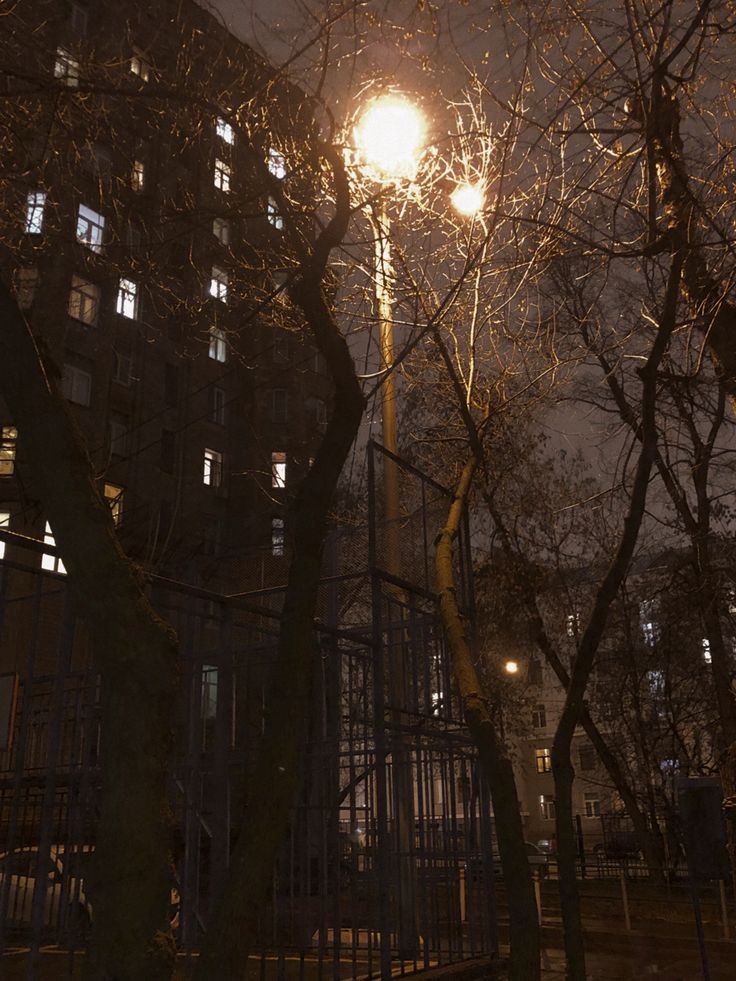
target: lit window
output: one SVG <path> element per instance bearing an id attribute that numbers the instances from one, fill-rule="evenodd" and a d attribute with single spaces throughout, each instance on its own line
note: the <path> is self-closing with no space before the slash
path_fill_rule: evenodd
<path id="1" fill-rule="evenodd" d="M 68 306 L 68 313 L 73 318 L 89 325 L 95 325 L 97 321 L 100 297 L 100 288 L 94 284 L 73 274 Z"/>
<path id="2" fill-rule="evenodd" d="M 129 429 L 128 420 L 124 417 L 112 417 L 109 424 L 110 451 L 112 455 L 123 457 L 127 456 L 129 451 Z"/>
<path id="3" fill-rule="evenodd" d="M 566 628 L 567 636 L 571 638 L 576 638 L 579 632 L 580 624 L 580 615 L 577 611 L 567 615 L 567 624 Z"/>
<path id="4" fill-rule="evenodd" d="M 130 386 L 132 379 L 133 362 L 131 357 L 123 355 L 118 352 L 114 352 L 114 369 L 113 380 L 117 383 L 124 386 Z"/>
<path id="5" fill-rule="evenodd" d="M 213 219 L 213 234 L 221 244 L 226 246 L 230 244 L 230 222 L 226 219 L 217 217 Z"/>
<path id="6" fill-rule="evenodd" d="M 139 159 L 134 159 L 131 175 L 131 186 L 134 191 L 140 192 L 144 189 L 145 181 L 145 162 Z"/>
<path id="7" fill-rule="evenodd" d="M 223 363 L 227 362 L 227 343 L 225 333 L 220 329 L 212 326 L 209 331 L 209 358 L 218 362 Z"/>
<path id="8" fill-rule="evenodd" d="M 287 464 L 285 452 L 273 452 L 271 456 L 271 486 L 274 488 L 283 489 L 286 485 L 286 470 Z"/>
<path id="9" fill-rule="evenodd" d="M 15 470 L 16 451 L 17 439 L 17 429 L 13 426 L 2 426 L 0 432 L 0 476 L 8 476 L 13 474 Z"/>
<path id="10" fill-rule="evenodd" d="M 277 203 L 274 198 L 269 196 L 267 203 L 267 218 L 269 222 L 276 230 L 281 231 L 284 227 L 284 223 L 283 218 L 279 211 Z"/>
<path id="11" fill-rule="evenodd" d="M 286 176 L 286 167 L 284 155 L 276 149 L 270 148 L 268 156 L 268 168 L 271 175 L 281 180 Z"/>
<path id="12" fill-rule="evenodd" d="M 62 374 L 62 391 L 66 399 L 73 403 L 86 406 L 90 405 L 92 377 L 90 373 L 69 364 L 64 364 Z"/>
<path id="13" fill-rule="evenodd" d="M 234 131 L 232 125 L 223 118 L 221 117 L 217 117 L 216 124 L 216 135 L 226 143 L 230 145 L 234 144 Z"/>
<path id="14" fill-rule="evenodd" d="M 584 793 L 584 804 L 585 816 L 589 818 L 596 818 L 600 816 L 600 805 L 599 794 L 593 791 Z"/>
<path id="15" fill-rule="evenodd" d="M 0 511 L 0 528 L 9 529 L 10 521 L 10 516 L 9 512 Z M 6 542 L 3 538 L 0 538 L 0 560 L 4 559 L 5 556 Z"/>
<path id="16" fill-rule="evenodd" d="M 216 266 L 213 266 L 209 291 L 210 295 L 224 303 L 227 303 L 228 297 L 228 293 L 229 277 L 226 271 Z"/>
<path id="17" fill-rule="evenodd" d="M 214 169 L 214 186 L 218 189 L 224 192 L 229 192 L 231 185 L 231 168 L 227 163 L 219 159 L 216 159 Z"/>
<path id="18" fill-rule="evenodd" d="M 659 670 L 649 670 L 645 676 L 648 688 L 653 698 L 660 699 L 665 695 L 665 676 L 663 671 Z"/>
<path id="19" fill-rule="evenodd" d="M 284 536 L 284 520 L 281 518 L 272 518 L 271 540 L 272 548 L 272 554 L 277 557 L 283 556 L 285 539 Z"/>
<path id="20" fill-rule="evenodd" d="M 223 456 L 220 452 L 207 448 L 204 451 L 203 484 L 214 487 L 220 487 L 222 483 L 223 465 Z"/>
<path id="21" fill-rule="evenodd" d="M 143 81 L 148 81 L 150 73 L 150 65 L 142 52 L 136 50 L 130 60 L 130 71 L 139 77 Z"/>
<path id="22" fill-rule="evenodd" d="M 102 248 L 105 222 L 105 218 L 84 205 L 80 205 L 78 214 L 77 227 L 77 241 L 97 253 L 101 253 Z"/>
<path id="23" fill-rule="evenodd" d="M 543 794 L 539 796 L 540 808 L 540 815 L 542 819 L 549 820 L 554 820 L 556 815 L 555 798 L 548 794 Z"/>
<path id="24" fill-rule="evenodd" d="M 104 483 L 104 498 L 110 509 L 114 525 L 119 525 L 122 519 L 123 509 L 123 499 L 124 489 L 120 486 L 108 483 Z"/>
<path id="25" fill-rule="evenodd" d="M 654 615 L 656 607 L 654 600 L 647 600 L 640 603 L 639 610 L 641 626 L 644 640 L 648 646 L 654 646 L 658 639 L 658 629 Z"/>
<path id="26" fill-rule="evenodd" d="M 536 729 L 542 729 L 546 727 L 546 709 L 544 704 L 537 704 L 532 711 L 532 726 Z"/>
<path id="27" fill-rule="evenodd" d="M 43 228 L 44 214 L 47 196 L 45 192 L 37 191 L 27 193 L 26 202 L 26 211 L 25 232 L 28 234 L 41 234 Z"/>
<path id="28" fill-rule="evenodd" d="M 539 749 L 535 749 L 535 759 L 536 769 L 538 773 L 550 772 L 552 768 L 551 759 L 551 752 L 549 748 L 541 748 Z"/>
<path id="29" fill-rule="evenodd" d="M 285 423 L 288 418 L 288 391 L 285 389 L 273 389 L 271 393 L 271 421 L 274 423 Z"/>
<path id="30" fill-rule="evenodd" d="M 119 284 L 116 303 L 116 312 L 125 317 L 131 319 L 136 319 L 137 315 L 138 301 L 138 287 L 135 281 L 125 278 L 121 278 Z"/>
<path id="31" fill-rule="evenodd" d="M 66 570 L 62 559 L 55 554 L 49 553 L 43 553 L 41 563 L 42 569 L 66 575 Z M 44 544 L 52 547 L 56 545 L 54 536 L 52 532 L 50 524 L 46 521 L 44 536 Z"/>
<path id="32" fill-rule="evenodd" d="M 39 281 L 39 273 L 37 267 L 26 266 L 18 268 L 15 273 L 14 280 L 16 302 L 20 310 L 28 310 L 32 307 Z"/>
<path id="33" fill-rule="evenodd" d="M 59 80 L 65 85 L 69 87 L 77 87 L 79 83 L 79 62 L 71 56 L 70 52 L 64 48 L 60 47 L 57 49 L 54 67 L 54 77 Z"/>
<path id="34" fill-rule="evenodd" d="M 703 659 L 706 664 L 712 664 L 712 656 L 711 651 L 710 642 L 708 638 L 702 638 L 702 645 Z"/>
<path id="35" fill-rule="evenodd" d="M 226 413 L 226 394 L 224 389 L 214 386 L 211 390 L 211 421 L 219 425 L 225 425 Z"/>

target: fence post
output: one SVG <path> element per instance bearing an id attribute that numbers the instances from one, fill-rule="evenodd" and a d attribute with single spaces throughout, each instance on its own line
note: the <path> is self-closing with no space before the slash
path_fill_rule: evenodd
<path id="1" fill-rule="evenodd" d="M 540 871 L 537 867 L 533 872 L 534 889 L 538 915 L 538 923 L 541 928 L 542 922 L 541 883 Z"/>
<path id="2" fill-rule="evenodd" d="M 575 814 L 575 820 L 576 826 L 581 878 L 586 879 L 586 863 L 583 832 L 581 818 L 580 814 Z"/>
<path id="3" fill-rule="evenodd" d="M 461 862 L 459 869 L 459 895 L 460 917 L 461 924 L 467 922 L 466 899 L 466 870 L 465 865 Z"/>
<path id="4" fill-rule="evenodd" d="M 625 925 L 626 932 L 631 932 L 631 925 L 629 905 L 626 879 L 626 875 L 623 869 L 620 874 L 620 880 L 623 906 Z"/>
<path id="5" fill-rule="evenodd" d="M 718 879 L 721 908 L 723 931 L 724 939 L 728 940 L 730 932 L 726 896 L 725 884 L 723 879 Z"/>

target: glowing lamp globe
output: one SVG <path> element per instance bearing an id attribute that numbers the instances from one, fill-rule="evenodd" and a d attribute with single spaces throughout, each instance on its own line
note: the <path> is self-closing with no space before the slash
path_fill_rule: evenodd
<path id="1" fill-rule="evenodd" d="M 451 201 L 454 208 L 461 214 L 468 216 L 472 216 L 477 214 L 483 210 L 485 203 L 485 196 L 483 186 L 479 183 L 466 183 L 458 185 L 451 196 Z"/>
<path id="2" fill-rule="evenodd" d="M 364 112 L 355 128 L 356 143 L 364 164 L 377 180 L 413 179 L 423 145 L 425 133 L 425 119 L 413 104 L 401 96 L 384 96 L 373 101 Z"/>

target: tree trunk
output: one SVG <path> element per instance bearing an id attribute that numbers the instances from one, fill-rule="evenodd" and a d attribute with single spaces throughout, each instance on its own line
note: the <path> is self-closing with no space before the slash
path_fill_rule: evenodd
<path id="1" fill-rule="evenodd" d="M 491 790 L 499 849 L 508 902 L 510 941 L 510 981 L 538 981 L 540 974 L 540 932 L 532 877 L 526 851 L 522 821 L 512 765 L 498 736 L 473 661 L 461 614 L 457 605 L 453 564 L 453 546 L 478 462 L 473 456 L 465 466 L 449 511 L 447 521 L 436 542 L 436 575 L 442 621 L 463 706 L 465 720 L 478 751 L 481 765 Z"/>
<path id="2" fill-rule="evenodd" d="M 0 388 L 19 433 L 19 466 L 50 523 L 66 567 L 76 610 L 89 625 L 93 638 L 95 663 L 102 680 L 102 785 L 96 847 L 91 875 L 84 881 L 94 910 L 90 953 L 84 966 L 87 978 L 130 981 L 170 979 L 175 954 L 168 924 L 169 892 L 171 886 L 170 823 L 167 792 L 173 742 L 172 723 L 179 661 L 176 638 L 150 607 L 135 570 L 119 547 L 109 510 L 100 497 L 90 461 L 74 419 L 51 379 L 60 375 L 55 365 L 41 358 L 31 333 L 6 286 L 0 286 Z"/>
<path id="3" fill-rule="evenodd" d="M 356 437 L 365 406 L 348 349 L 332 316 L 321 288 L 321 275 L 305 270 L 292 292 L 303 311 L 332 372 L 336 389 L 332 415 L 314 463 L 302 483 L 290 511 L 293 553 L 284 600 L 277 653 L 270 680 L 264 733 L 259 746 L 256 768 L 250 784 L 245 817 L 231 860 L 227 882 L 205 939 L 195 973 L 195 981 L 220 981 L 244 977 L 249 953 L 257 942 L 258 917 L 271 882 L 275 858 L 287 831 L 303 777 L 301 762 L 311 708 L 311 685 L 315 672 L 317 650 L 314 615 L 321 573 L 328 514 L 343 464 Z"/>

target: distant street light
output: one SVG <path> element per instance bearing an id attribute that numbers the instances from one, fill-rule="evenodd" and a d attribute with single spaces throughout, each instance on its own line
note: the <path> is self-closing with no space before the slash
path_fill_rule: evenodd
<path id="1" fill-rule="evenodd" d="M 464 183 L 459 185 L 451 195 L 451 202 L 454 208 L 461 214 L 469 217 L 477 215 L 483 210 L 485 203 L 485 191 L 482 183 Z"/>
<path id="2" fill-rule="evenodd" d="M 513 660 L 507 660 L 504 665 L 504 669 L 508 675 L 516 675 L 519 671 L 519 665 L 517 661 Z"/>

